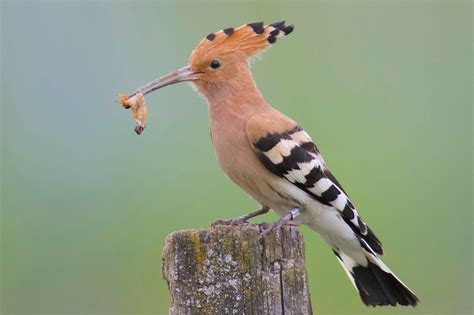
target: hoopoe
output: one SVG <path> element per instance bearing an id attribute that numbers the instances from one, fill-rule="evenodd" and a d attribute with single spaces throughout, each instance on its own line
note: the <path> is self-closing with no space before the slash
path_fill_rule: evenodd
<path id="1" fill-rule="evenodd" d="M 333 251 L 365 304 L 370 306 L 385 305 L 416 305 L 419 300 L 415 294 L 395 276 L 379 257 L 383 252 L 381 242 L 364 222 L 343 188 L 327 167 L 317 147 L 310 137 L 296 122 L 270 106 L 265 100 L 257 88 L 249 67 L 249 59 L 276 42 L 278 38 L 290 34 L 294 27 L 283 22 L 265 25 L 261 22 L 248 24 L 235 28 L 226 28 L 205 37 L 192 52 L 187 66 L 153 81 L 136 90 L 130 97 L 139 94 L 145 95 L 162 87 L 184 81 L 190 81 L 207 100 L 210 119 L 211 138 L 219 164 L 227 176 L 263 207 L 262 209 L 233 220 L 216 222 L 220 224 L 240 224 L 255 216 L 274 210 L 281 218 L 262 233 L 296 219 L 321 235 Z"/>

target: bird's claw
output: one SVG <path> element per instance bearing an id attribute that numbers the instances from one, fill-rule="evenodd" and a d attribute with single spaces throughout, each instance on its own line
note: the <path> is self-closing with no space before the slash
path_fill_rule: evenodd
<path id="1" fill-rule="evenodd" d="M 268 234 L 274 230 L 279 230 L 283 225 L 296 226 L 300 224 L 299 221 L 295 221 L 294 218 L 298 216 L 300 214 L 300 210 L 296 208 L 292 210 L 288 213 L 288 214 L 283 217 L 282 217 L 277 221 L 271 224 L 267 227 L 263 225 L 260 226 L 260 237 L 263 238 Z"/>
<path id="2" fill-rule="evenodd" d="M 281 223 L 277 221 L 277 222 L 270 224 L 263 222 L 265 223 L 260 224 L 260 237 L 263 238 L 271 232 L 275 230 L 277 230 L 281 228 L 283 224 L 279 224 Z"/>
<path id="3" fill-rule="evenodd" d="M 221 219 L 216 220 L 211 223 L 211 228 L 214 228 L 219 225 L 224 226 L 237 226 L 250 224 L 247 219 L 241 218 L 235 218 L 237 219 L 225 220 L 219 220 Z"/>

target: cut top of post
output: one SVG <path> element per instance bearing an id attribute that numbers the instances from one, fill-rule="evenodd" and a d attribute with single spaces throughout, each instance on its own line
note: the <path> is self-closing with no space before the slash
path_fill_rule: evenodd
<path id="1" fill-rule="evenodd" d="M 304 257 L 304 243 L 302 234 L 293 227 L 284 227 L 261 238 L 258 227 L 250 225 L 236 227 L 221 227 L 209 229 L 197 229 L 173 232 L 166 238 L 163 253 L 163 275 L 168 284 L 172 301 L 169 314 L 311 314 L 311 308 Z"/>

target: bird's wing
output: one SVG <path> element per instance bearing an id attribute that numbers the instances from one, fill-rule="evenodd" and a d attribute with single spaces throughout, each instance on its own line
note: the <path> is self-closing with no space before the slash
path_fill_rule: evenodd
<path id="1" fill-rule="evenodd" d="M 292 120 L 279 113 L 271 113 L 254 116 L 247 122 L 246 131 L 248 139 L 263 165 L 272 173 L 287 180 L 304 191 L 323 204 L 330 206 L 338 210 L 345 221 L 357 235 L 365 240 L 376 253 L 383 254 L 381 242 L 367 226 L 359 215 L 355 207 L 340 184 L 328 169 L 315 144 L 306 132 Z"/>

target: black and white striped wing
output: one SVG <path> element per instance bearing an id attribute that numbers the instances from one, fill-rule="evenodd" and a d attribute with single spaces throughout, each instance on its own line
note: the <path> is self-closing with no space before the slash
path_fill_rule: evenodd
<path id="1" fill-rule="evenodd" d="M 365 224 L 354 206 L 342 187 L 326 166 L 326 165 L 316 146 L 309 136 L 301 127 L 298 126 L 280 133 L 270 133 L 258 139 L 253 145 L 261 161 L 269 171 L 278 176 L 284 178 L 309 194 L 324 205 L 331 206 L 340 211 L 342 217 L 345 221 L 358 236 L 365 240 L 376 253 L 383 254 L 382 246 L 380 242 L 371 230 Z"/>

